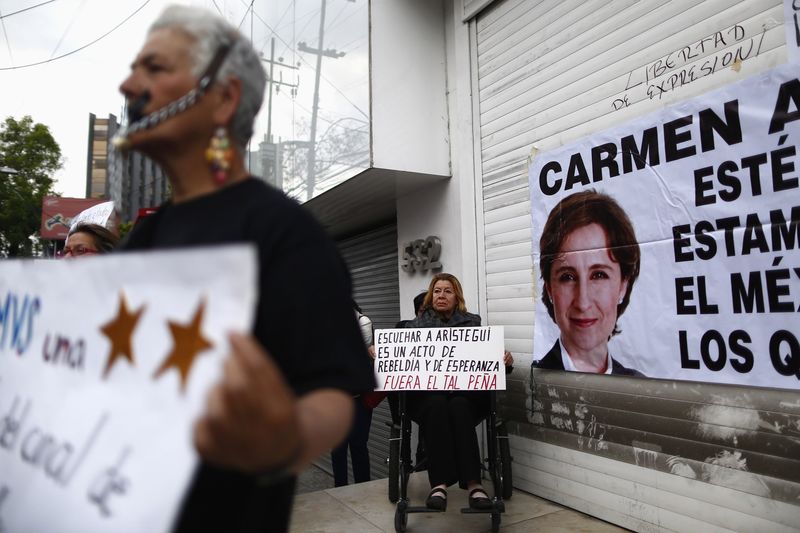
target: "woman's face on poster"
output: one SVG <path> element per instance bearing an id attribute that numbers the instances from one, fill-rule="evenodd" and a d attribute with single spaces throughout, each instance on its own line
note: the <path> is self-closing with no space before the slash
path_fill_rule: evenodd
<path id="1" fill-rule="evenodd" d="M 574 357 L 597 352 L 607 353 L 607 342 L 614 328 L 617 317 L 617 306 L 627 290 L 627 280 L 622 279 L 619 263 L 612 259 L 608 250 L 608 239 L 605 231 L 600 225 L 593 223 L 575 230 L 565 239 L 553 264 L 546 288 L 554 308 L 555 321 L 561 331 L 561 338 L 569 354 Z"/>

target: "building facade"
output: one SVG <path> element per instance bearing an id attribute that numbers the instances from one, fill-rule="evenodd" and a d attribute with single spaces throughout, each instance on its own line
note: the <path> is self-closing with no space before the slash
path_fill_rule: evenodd
<path id="1" fill-rule="evenodd" d="M 694 102 L 707 96 L 717 119 L 696 154 L 697 168 L 703 168 L 727 126 L 740 125 L 746 139 L 750 118 L 737 120 L 746 98 L 736 96 L 742 86 L 790 75 L 794 51 L 792 2 L 769 0 L 685 2 L 677 0 L 603 2 L 500 0 L 405 1 L 375 0 L 370 5 L 369 161 L 366 169 L 313 196 L 305 204 L 340 242 L 354 277 L 355 290 L 367 315 L 380 315 L 375 327 L 389 327 L 396 318 L 411 318 L 413 297 L 426 287 L 433 271 L 409 267 L 408 259 L 435 249 L 443 270 L 460 277 L 470 310 L 481 315 L 485 324 L 504 326 L 506 346 L 517 360 L 501 400 L 502 414 L 510 426 L 515 487 L 637 531 L 744 530 L 791 531 L 800 523 L 800 463 L 796 432 L 800 425 L 800 393 L 776 373 L 775 386 L 750 387 L 744 378 L 723 384 L 708 371 L 698 380 L 612 376 L 541 370 L 530 365 L 550 348 L 535 337 L 542 296 L 534 222 L 547 214 L 535 211 L 548 193 L 532 191 L 531 183 L 603 189 L 629 165 L 653 168 L 663 198 L 678 198 L 678 186 L 644 148 L 645 137 L 636 137 L 637 159 L 610 152 L 612 133 L 630 124 L 647 124 L 661 113 L 693 109 Z M 597 140 L 584 158 L 567 159 L 559 182 L 553 173 L 530 177 L 539 160 L 585 139 Z M 691 114 L 687 110 L 679 120 L 662 123 L 664 159 L 684 157 Z M 663 318 L 629 311 L 621 321 L 623 339 L 657 330 Z M 644 254 L 657 245 L 681 249 L 671 232 L 680 226 L 655 217 L 642 231 L 662 235 L 660 243 L 639 242 Z M 705 351 L 703 357 L 682 353 L 686 370 L 696 364 L 717 367 L 723 352 Z M 702 170 L 694 176 L 698 206 L 714 196 Z M 675 298 L 675 287 L 666 286 L 649 294 L 636 293 L 637 303 Z M 799 249 L 794 215 L 785 216 L 786 250 Z M 673 346 L 648 344 L 648 361 L 676 357 Z M 786 181 L 784 205 L 798 205 L 797 183 Z M 383 457 L 379 434 L 372 433 L 376 470 Z M 786 280 L 786 295 L 800 289 L 796 280 Z M 797 156 L 788 157 L 786 171 L 793 177 Z M 798 337 L 798 327 L 789 325 L 787 339 Z M 394 237 L 393 251 L 378 245 Z M 795 354 L 790 350 L 785 360 L 791 371 Z M 718 231 L 719 243 L 736 232 Z M 788 104 L 786 116 L 796 114 L 796 104 Z M 721 197 L 734 190 L 716 185 Z M 653 199 L 643 196 L 635 210 Z M 723 170 L 720 183 L 732 183 Z M 694 120 L 710 120 L 705 111 Z M 705 350 L 713 342 L 697 340 Z"/>
<path id="2" fill-rule="evenodd" d="M 100 189 L 104 191 L 101 197 L 114 201 L 115 207 L 121 222 L 131 222 L 136 220 L 140 209 L 157 207 L 169 198 L 170 190 L 167 178 L 155 162 L 137 152 L 120 153 L 112 148 L 111 141 L 120 125 L 113 113 L 106 119 L 96 119 L 94 114 L 90 114 L 89 168 L 87 172 L 91 177 L 87 176 L 87 198 L 92 194 L 97 194 Z"/>
<path id="3" fill-rule="evenodd" d="M 109 199 L 108 167 L 110 148 L 110 140 L 116 132 L 119 126 L 116 118 L 112 113 L 106 118 L 97 118 L 94 113 L 89 113 L 89 120 L 88 150 L 87 159 L 86 198 Z"/>

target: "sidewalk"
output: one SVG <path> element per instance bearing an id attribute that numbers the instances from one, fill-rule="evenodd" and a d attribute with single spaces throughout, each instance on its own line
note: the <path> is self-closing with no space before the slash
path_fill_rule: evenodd
<path id="1" fill-rule="evenodd" d="M 290 533 L 371 533 L 394 532 L 394 516 L 395 506 L 388 501 L 386 479 L 381 479 L 366 483 L 305 493 L 296 496 L 290 529 Z M 616 526 L 520 491 L 515 491 L 512 499 L 506 502 L 506 511 L 503 515 L 500 530 L 507 533 L 538 532 L 587 532 L 614 533 L 628 531 Z M 459 509 L 467 503 L 466 491 L 453 487 L 448 490 L 448 509 L 446 513 L 422 513 L 409 515 L 407 532 L 462 533 L 491 530 L 490 515 L 461 514 Z M 409 485 L 409 495 L 412 505 L 422 505 L 429 490 L 426 474 L 422 472 L 412 475 Z M 313 472 L 311 476 L 323 483 L 324 472 L 314 477 Z"/>

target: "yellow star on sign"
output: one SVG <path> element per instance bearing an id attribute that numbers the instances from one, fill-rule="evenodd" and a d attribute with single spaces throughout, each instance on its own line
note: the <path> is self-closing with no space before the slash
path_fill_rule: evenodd
<path id="1" fill-rule="evenodd" d="M 131 344 L 131 336 L 144 309 L 144 305 L 140 309 L 133 313 L 128 310 L 124 295 L 121 291 L 119 299 L 119 309 L 116 317 L 101 327 L 101 331 L 111 342 L 111 348 L 103 375 L 104 380 L 106 378 L 115 362 L 121 357 L 125 358 L 133 365 L 134 361 Z"/>
<path id="2" fill-rule="evenodd" d="M 213 344 L 202 335 L 201 326 L 205 304 L 202 300 L 191 322 L 188 326 L 169 321 L 169 326 L 174 342 L 174 346 L 172 350 L 152 377 L 157 378 L 169 368 L 174 367 L 179 371 L 181 382 L 181 392 L 185 390 L 187 380 L 190 369 L 197 355 L 201 352 L 212 348 Z"/>

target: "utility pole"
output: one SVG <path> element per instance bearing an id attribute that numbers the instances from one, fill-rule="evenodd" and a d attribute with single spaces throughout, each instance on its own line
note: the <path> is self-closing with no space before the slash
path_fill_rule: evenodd
<path id="1" fill-rule="evenodd" d="M 268 119 L 267 142 L 271 143 L 272 141 L 271 129 L 272 119 L 272 86 L 271 82 L 273 78 L 274 70 L 275 38 L 271 37 L 271 48 L 270 53 L 268 85 L 269 90 L 268 101 Z"/>
<path id="2" fill-rule="evenodd" d="M 287 68 L 295 70 L 299 70 L 299 61 L 297 66 L 295 66 L 284 63 L 282 57 L 278 58 L 278 61 L 275 60 L 275 38 L 271 37 L 271 44 L 270 59 L 268 60 L 262 57 L 261 60 L 269 64 L 269 72 L 267 81 L 268 97 L 268 142 L 272 142 L 271 133 L 272 111 L 272 99 L 273 87 L 275 87 L 275 92 L 279 91 L 280 86 L 290 87 L 292 96 L 296 95 L 297 89 L 299 86 L 299 80 L 294 84 L 283 82 L 281 70 L 278 81 L 274 79 L 274 68 L 276 65 L 280 67 Z"/>
<path id="3" fill-rule="evenodd" d="M 251 148 L 252 144 L 252 137 L 248 139 L 247 148 L 247 163 L 248 171 L 252 173 L 252 162 L 251 160 L 252 156 L 252 152 Z M 253 22 L 254 14 L 253 5 L 255 0 L 252 0 L 248 9 L 250 13 L 250 43 L 254 42 L 253 41 Z"/>
<path id="4" fill-rule="evenodd" d="M 315 180 L 316 148 L 316 131 L 319 101 L 319 89 L 321 73 L 322 57 L 339 58 L 344 56 L 345 52 L 339 52 L 333 49 L 323 50 L 324 30 L 326 7 L 326 0 L 322 0 L 321 4 L 320 21 L 318 39 L 318 47 L 314 48 L 308 47 L 305 42 L 298 43 L 298 50 L 302 52 L 311 53 L 317 56 L 316 63 L 315 82 L 310 130 L 308 165 L 306 187 L 306 194 L 307 200 L 312 199 Z"/>
<path id="5" fill-rule="evenodd" d="M 275 38 L 271 37 L 271 42 L 270 59 L 268 60 L 262 57 L 261 60 L 269 64 L 269 70 L 267 82 L 268 98 L 268 122 L 266 139 L 266 145 L 261 142 L 260 149 L 260 153 L 266 147 L 266 154 L 272 164 L 264 169 L 267 174 L 265 178 L 276 187 L 281 188 L 280 179 L 277 167 L 279 145 L 273 142 L 271 127 L 272 127 L 272 114 L 273 92 L 278 92 L 281 86 L 289 87 L 293 96 L 295 95 L 299 84 L 299 78 L 296 84 L 287 83 L 282 80 L 282 69 L 278 80 L 274 79 L 275 66 L 297 70 L 299 70 L 299 66 L 293 66 L 282 62 L 282 58 L 275 59 Z M 263 153 L 261 156 L 263 162 Z"/>

